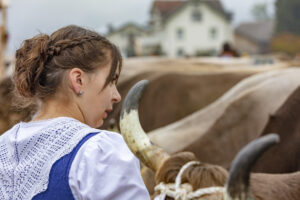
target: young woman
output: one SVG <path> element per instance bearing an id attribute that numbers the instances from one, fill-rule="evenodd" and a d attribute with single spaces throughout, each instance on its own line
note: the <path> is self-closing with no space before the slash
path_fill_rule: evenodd
<path id="1" fill-rule="evenodd" d="M 42 34 L 25 41 L 20 49 L 16 53 L 16 66 L 14 76 L 14 81 L 16 92 L 23 100 L 23 104 L 39 103 L 40 109 L 31 122 L 21 122 L 5 133 L 0 138 L 0 199 L 12 199 L 33 200 L 48 199 L 54 200 L 84 199 L 111 200 L 116 199 L 129 200 L 138 199 L 149 199 L 149 195 L 140 176 L 139 162 L 129 150 L 121 135 L 115 133 L 97 129 L 113 108 L 113 104 L 122 100 L 116 88 L 116 84 L 121 70 L 122 60 L 118 49 L 106 39 L 95 32 L 75 26 L 67 26 L 55 32 L 50 36 Z"/>

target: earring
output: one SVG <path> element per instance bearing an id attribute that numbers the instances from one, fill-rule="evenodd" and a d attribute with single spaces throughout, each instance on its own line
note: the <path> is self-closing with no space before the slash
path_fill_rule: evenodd
<path id="1" fill-rule="evenodd" d="M 80 90 L 78 94 L 78 96 L 80 96 L 84 93 Z"/>

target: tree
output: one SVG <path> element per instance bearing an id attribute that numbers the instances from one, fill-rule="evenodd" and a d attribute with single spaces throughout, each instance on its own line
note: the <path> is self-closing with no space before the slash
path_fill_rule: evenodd
<path id="1" fill-rule="evenodd" d="M 296 35 L 300 35 L 300 1 L 298 0 L 276 0 L 276 21 L 277 25 L 276 28 L 276 32 L 277 34 L 282 33 L 291 33 Z"/>
<path id="2" fill-rule="evenodd" d="M 271 19 L 271 18 L 267 10 L 267 4 L 265 3 L 260 3 L 256 4 L 252 7 L 251 12 L 256 21 L 262 21 L 266 20 Z"/>
<path id="3" fill-rule="evenodd" d="M 280 34 L 275 36 L 272 40 L 271 45 L 271 49 L 274 51 L 279 52 L 283 52 L 288 54 L 289 55 L 293 56 L 299 53 L 300 51 L 300 37 L 290 33 L 282 33 Z"/>

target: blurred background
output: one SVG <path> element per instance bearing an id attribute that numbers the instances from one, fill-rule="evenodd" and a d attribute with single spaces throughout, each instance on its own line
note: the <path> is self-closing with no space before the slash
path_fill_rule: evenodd
<path id="1" fill-rule="evenodd" d="M 39 33 L 50 33 L 65 25 L 74 24 L 95 30 L 105 35 L 118 45 L 124 57 L 145 56 L 187 57 L 192 56 L 219 56 L 224 48 L 229 52 L 232 47 L 236 52 L 235 56 L 240 56 L 278 52 L 285 53 L 289 56 L 297 56 L 299 49 L 299 39 L 300 29 L 299 23 L 300 3 L 296 0 L 254 0 L 241 3 L 237 0 L 130 0 L 126 1 L 118 0 L 103 1 L 91 0 L 86 1 L 78 0 L 66 0 L 62 1 L 56 0 L 49 1 L 43 0 L 1 0 L 2 22 L 1 34 L 2 38 L 2 52 L 10 58 L 24 39 L 31 37 Z"/>
<path id="2" fill-rule="evenodd" d="M 241 2 L 237 0 L 131 0 L 124 1 L 120 0 L 101 1 L 93 0 L 84 1 L 80 0 L 66 0 L 62 1 L 56 0 L 49 1 L 43 0 L 2 0 L 2 21 L 5 25 L 6 33 L 7 45 L 5 52 L 9 55 L 13 54 L 23 40 L 39 33 L 50 33 L 65 25 L 74 24 L 93 29 L 106 35 L 120 47 L 124 56 L 146 56 L 156 54 L 172 57 L 184 56 L 217 55 L 221 51 L 223 43 L 227 42 L 234 46 L 242 54 L 250 54 L 269 53 L 273 51 L 283 51 L 289 54 L 296 54 L 299 49 L 299 41 L 298 37 L 300 33 L 299 22 L 299 0 L 254 0 Z M 281 44 L 281 41 L 289 42 L 294 39 L 293 47 Z"/>

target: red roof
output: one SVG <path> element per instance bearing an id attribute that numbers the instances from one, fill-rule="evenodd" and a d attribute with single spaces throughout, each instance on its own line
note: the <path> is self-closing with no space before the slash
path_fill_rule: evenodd
<path id="1" fill-rule="evenodd" d="M 154 1 L 153 8 L 154 9 L 160 10 L 158 11 L 163 15 L 169 15 L 171 14 L 176 10 L 182 6 L 187 2 L 183 1 L 165 1 L 161 0 L 163 1 Z"/>
<path id="2" fill-rule="evenodd" d="M 158 10 L 161 14 L 163 18 L 166 18 L 171 15 L 179 9 L 186 3 L 190 1 L 188 0 L 155 0 L 153 3 L 151 11 L 152 13 L 154 10 Z M 209 0 L 211 1 L 206 1 L 204 2 L 213 9 L 215 10 L 225 17 L 229 19 L 231 19 L 230 18 L 229 14 L 225 11 L 220 1 L 218 0 Z"/>

